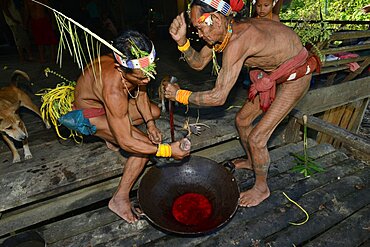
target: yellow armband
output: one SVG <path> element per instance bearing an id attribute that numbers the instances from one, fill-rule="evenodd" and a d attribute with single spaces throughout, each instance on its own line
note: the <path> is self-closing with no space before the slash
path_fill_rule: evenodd
<path id="1" fill-rule="evenodd" d="M 192 92 L 187 90 L 183 90 L 179 89 L 180 90 L 177 90 L 175 99 L 180 103 L 187 105 L 189 104 L 189 98 L 192 93 Z"/>
<path id="2" fill-rule="evenodd" d="M 188 38 L 186 42 L 183 46 L 178 46 L 178 50 L 182 52 L 184 52 L 188 50 L 190 46 L 190 42 Z"/>
<path id="3" fill-rule="evenodd" d="M 158 157 L 171 157 L 172 153 L 171 147 L 170 144 L 158 144 L 158 147 L 156 155 Z"/>

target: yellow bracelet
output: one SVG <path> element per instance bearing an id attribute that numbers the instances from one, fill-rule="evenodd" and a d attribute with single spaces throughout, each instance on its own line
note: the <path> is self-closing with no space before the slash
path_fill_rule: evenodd
<path id="1" fill-rule="evenodd" d="M 172 153 L 172 152 L 170 144 L 158 144 L 158 148 L 157 151 L 156 156 L 161 157 L 171 157 Z"/>
<path id="2" fill-rule="evenodd" d="M 189 98 L 192 93 L 192 92 L 187 90 L 183 90 L 179 89 L 180 90 L 177 90 L 175 99 L 180 103 L 187 105 L 189 104 Z"/>
<path id="3" fill-rule="evenodd" d="M 188 50 L 190 46 L 190 42 L 188 38 L 186 42 L 183 46 L 178 46 L 178 50 L 182 52 L 184 52 Z"/>

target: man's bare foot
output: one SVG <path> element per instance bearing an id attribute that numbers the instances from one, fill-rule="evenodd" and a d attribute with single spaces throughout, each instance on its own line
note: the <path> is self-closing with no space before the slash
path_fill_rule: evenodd
<path id="1" fill-rule="evenodd" d="M 108 205 L 109 209 L 126 221 L 129 223 L 133 223 L 137 221 L 138 221 L 137 217 L 134 215 L 131 209 L 131 202 L 127 199 L 117 198 L 114 196 L 113 196 Z"/>
<path id="2" fill-rule="evenodd" d="M 115 152 L 119 151 L 120 148 L 114 144 L 110 142 L 106 141 L 106 144 L 107 148 L 113 151 L 117 151 Z"/>
<path id="3" fill-rule="evenodd" d="M 235 159 L 231 161 L 234 165 L 236 169 L 244 169 L 253 170 L 252 164 L 251 163 L 249 159 L 240 158 L 236 158 L 238 159 Z"/>
<path id="4" fill-rule="evenodd" d="M 262 201 L 266 199 L 270 196 L 270 192 L 267 186 L 264 190 L 262 190 L 258 189 L 255 185 L 253 188 L 247 191 L 241 193 L 240 196 L 239 205 L 243 207 L 251 207 L 259 205 Z"/>

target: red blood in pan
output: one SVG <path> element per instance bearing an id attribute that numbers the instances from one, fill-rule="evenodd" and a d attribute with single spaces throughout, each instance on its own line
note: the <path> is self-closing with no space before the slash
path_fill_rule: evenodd
<path id="1" fill-rule="evenodd" d="M 210 202 L 204 195 L 196 193 L 186 193 L 176 198 L 172 206 L 172 213 L 176 220 L 181 223 L 185 225 L 199 225 L 210 217 L 212 213 L 212 206 Z"/>

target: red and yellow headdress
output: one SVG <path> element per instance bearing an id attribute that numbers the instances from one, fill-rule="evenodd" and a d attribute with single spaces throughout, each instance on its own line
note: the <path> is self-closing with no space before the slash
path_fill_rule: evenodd
<path id="1" fill-rule="evenodd" d="M 235 15 L 237 13 L 244 8 L 244 1 L 242 0 L 230 0 L 230 4 L 222 0 L 202 0 L 200 1 L 212 7 L 225 16 Z M 212 21 L 210 17 L 210 13 L 205 13 L 198 19 L 198 23 L 202 23 L 204 22 L 208 25 L 212 25 Z"/>

